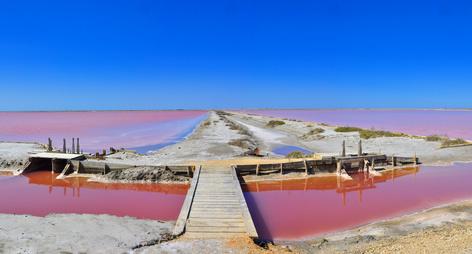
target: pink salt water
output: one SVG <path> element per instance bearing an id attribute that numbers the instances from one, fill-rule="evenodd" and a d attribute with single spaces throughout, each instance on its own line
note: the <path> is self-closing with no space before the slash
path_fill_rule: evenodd
<path id="1" fill-rule="evenodd" d="M 21 141 L 46 143 L 49 136 L 53 139 L 57 148 L 62 148 L 62 139 L 67 137 L 68 146 L 70 146 L 72 137 L 79 137 L 83 150 L 90 152 L 100 151 L 109 147 L 120 148 L 136 148 L 174 142 L 186 135 L 205 117 L 206 111 L 101 111 L 71 112 L 0 112 L 0 141 Z"/>
<path id="2" fill-rule="evenodd" d="M 86 178 L 69 178 L 65 180 L 59 180 L 55 179 L 57 175 L 47 171 L 40 171 L 18 176 L 0 176 L 0 213 L 17 214 L 25 214 L 39 216 L 45 216 L 49 214 L 60 213 L 93 214 L 106 214 L 120 216 L 128 216 L 141 219 L 170 220 L 176 220 L 178 216 L 188 189 L 189 184 L 124 184 L 114 183 L 108 184 L 88 182 Z"/>
<path id="3" fill-rule="evenodd" d="M 416 135 L 446 135 L 450 137 L 461 138 L 472 140 L 472 110 L 369 110 L 360 109 L 356 110 L 246 110 L 244 112 L 281 118 L 285 118 L 302 120 L 341 126 L 353 126 L 371 129 L 370 128 L 400 132 Z"/>
<path id="4" fill-rule="evenodd" d="M 472 198 L 472 164 L 459 164 L 452 166 L 411 168 L 385 172 L 381 176 L 370 178 L 362 174 L 354 175 L 352 180 L 338 182 L 337 177 L 316 177 L 307 179 L 248 183 L 242 185 L 249 208 L 259 234 L 265 239 L 276 240 L 297 240 L 357 226 L 378 220 L 392 217 L 429 208 L 446 203 Z"/>

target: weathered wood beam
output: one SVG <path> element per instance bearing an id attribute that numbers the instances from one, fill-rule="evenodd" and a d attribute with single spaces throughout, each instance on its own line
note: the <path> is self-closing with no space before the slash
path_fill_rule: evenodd
<path id="1" fill-rule="evenodd" d="M 190 188 L 188 191 L 179 215 L 174 228 L 173 233 L 174 236 L 178 236 L 182 234 L 185 230 L 186 225 L 188 217 L 189 217 L 190 211 L 195 194 L 195 191 L 199 181 L 201 166 L 196 169 L 196 170 L 192 179 Z"/>

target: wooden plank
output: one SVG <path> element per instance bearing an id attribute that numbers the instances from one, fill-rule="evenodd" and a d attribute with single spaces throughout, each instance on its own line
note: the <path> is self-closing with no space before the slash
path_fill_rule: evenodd
<path id="1" fill-rule="evenodd" d="M 246 233 L 225 233 L 217 232 L 219 233 L 211 232 L 188 232 L 190 233 L 186 234 L 186 237 L 191 238 L 226 238 L 241 237 L 247 235 Z"/>
<path id="2" fill-rule="evenodd" d="M 218 213 L 234 213 L 236 210 L 238 214 L 242 214 L 241 213 L 239 208 L 203 208 L 192 207 L 192 211 L 195 211 L 196 213 L 201 212 Z"/>
<path id="3" fill-rule="evenodd" d="M 214 198 L 209 198 L 199 197 L 197 200 L 197 201 L 202 202 L 210 202 L 217 203 L 215 202 L 232 203 L 238 203 L 240 202 L 230 198 L 218 198 L 212 199 Z"/>
<path id="4" fill-rule="evenodd" d="M 234 233 L 232 232 L 241 233 L 245 233 L 245 227 L 243 226 L 239 227 L 235 227 L 219 226 L 221 227 L 210 226 L 204 227 L 206 226 L 192 226 L 186 231 L 189 232 L 209 232 L 228 233 Z"/>
<path id="5" fill-rule="evenodd" d="M 211 226 L 218 227 L 245 227 L 245 223 L 240 220 L 234 221 L 225 221 L 215 220 L 211 221 L 207 220 L 201 220 L 189 219 L 189 221 L 187 223 L 188 226 L 203 226 L 207 227 Z"/>
<path id="6" fill-rule="evenodd" d="M 189 191 L 188 191 L 185 199 L 178 218 L 175 225 L 173 232 L 173 235 L 176 236 L 180 235 L 184 232 L 185 228 L 186 222 L 189 216 L 191 207 L 200 176 L 201 166 L 195 171 L 191 184 Z"/>
<path id="7" fill-rule="evenodd" d="M 242 202 L 240 201 L 245 198 L 242 195 L 237 177 L 235 178 L 233 173 L 234 169 L 230 168 L 218 170 L 205 168 L 201 170 L 197 187 L 194 196 L 193 201 L 187 222 L 186 232 L 186 236 L 198 236 L 199 238 L 207 236 L 213 238 L 220 237 L 224 238 L 232 236 L 247 236 L 247 226 L 245 220 Z"/>
<path id="8" fill-rule="evenodd" d="M 238 218 L 242 219 L 242 214 L 228 214 L 224 213 L 218 214 L 212 214 L 204 212 L 202 213 L 192 213 L 190 217 L 191 218 L 216 218 L 218 219 L 223 218 L 225 219 Z"/>
<path id="9" fill-rule="evenodd" d="M 192 209 L 195 208 L 204 208 L 208 209 L 217 208 L 223 208 L 236 209 L 240 208 L 236 205 L 232 204 L 219 205 L 221 204 L 201 204 L 193 206 L 192 204 Z"/>
<path id="10" fill-rule="evenodd" d="M 238 196 L 232 194 L 230 195 L 217 195 L 215 194 L 213 195 L 209 193 L 199 193 L 195 200 L 213 200 L 214 197 L 219 197 L 219 199 L 225 199 L 231 201 L 237 201 Z"/>
<path id="11" fill-rule="evenodd" d="M 240 209 L 234 210 L 225 210 L 227 211 L 210 209 L 206 210 L 198 210 L 200 209 L 193 210 L 193 207 L 192 209 L 191 216 L 211 216 L 215 215 L 220 216 L 220 215 L 224 217 L 225 215 L 232 216 L 236 216 L 241 217 L 242 215 L 242 213 Z"/>
<path id="12" fill-rule="evenodd" d="M 239 201 L 235 201 L 233 200 L 224 202 L 220 202 L 213 200 L 202 200 L 198 199 L 193 202 L 196 204 L 238 204 L 239 206 L 240 202 Z"/>
<path id="13" fill-rule="evenodd" d="M 191 218 L 193 219 L 188 219 L 188 221 L 206 221 L 213 222 L 211 221 L 228 222 L 244 222 L 240 219 L 236 218 Z"/>
<path id="14" fill-rule="evenodd" d="M 213 203 L 198 203 L 198 205 L 195 205 L 195 208 L 201 208 L 202 205 L 207 205 L 205 206 L 212 205 L 213 205 L 213 207 L 217 206 L 218 205 L 227 205 L 225 206 L 231 205 L 233 208 L 233 206 L 237 206 L 239 204 L 235 203 L 223 203 L 215 202 Z M 192 206 L 192 211 L 193 209 L 193 204 Z"/>
<path id="15" fill-rule="evenodd" d="M 254 224 L 246 202 L 236 173 L 236 170 L 233 166 L 231 172 L 235 181 L 235 187 L 236 189 L 240 194 L 241 209 L 243 210 L 243 216 L 246 226 L 247 232 L 251 238 L 258 238 L 258 235 Z"/>
<path id="16" fill-rule="evenodd" d="M 234 194 L 227 194 L 209 193 L 211 192 L 205 193 L 198 193 L 197 191 L 198 197 L 198 198 L 203 197 L 233 197 L 237 198 L 238 196 Z"/>

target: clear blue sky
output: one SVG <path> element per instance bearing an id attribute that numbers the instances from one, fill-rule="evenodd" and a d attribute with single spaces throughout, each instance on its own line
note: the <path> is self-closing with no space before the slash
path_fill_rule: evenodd
<path id="1" fill-rule="evenodd" d="M 266 107 L 289 108 L 362 107 L 472 107 L 472 2 L 467 0 L 419 1 L 409 0 L 381 1 L 317 0 L 307 1 L 224 1 L 160 1 L 156 0 L 102 1 L 28 1 L 16 0 L 0 2 L 0 110 L 124 109 L 221 108 L 257 108 Z"/>

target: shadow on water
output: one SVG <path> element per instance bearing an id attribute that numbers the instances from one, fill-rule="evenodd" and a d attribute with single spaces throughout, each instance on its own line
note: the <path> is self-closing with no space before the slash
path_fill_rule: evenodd
<path id="1" fill-rule="evenodd" d="M 270 231 L 266 228 L 268 228 L 265 222 L 263 215 L 260 210 L 258 206 L 258 204 L 252 195 L 248 192 L 244 191 L 244 197 L 248 206 L 250 209 L 250 213 L 256 227 L 256 230 L 261 240 L 269 241 L 273 239 L 273 237 Z"/>

